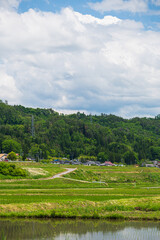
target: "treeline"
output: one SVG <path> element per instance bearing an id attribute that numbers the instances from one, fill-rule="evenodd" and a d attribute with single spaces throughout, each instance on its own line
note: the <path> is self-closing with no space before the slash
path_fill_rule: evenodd
<path id="1" fill-rule="evenodd" d="M 71 159 L 80 157 L 81 155 L 90 156 L 95 156 L 99 161 L 103 162 L 107 160 L 114 162 L 120 162 L 129 164 L 133 164 L 139 161 L 160 159 L 160 117 L 158 116 L 154 118 L 141 118 L 125 119 L 112 115 L 101 114 L 100 116 L 92 115 L 85 115 L 84 113 L 80 113 L 68 115 L 60 114 L 51 109 L 40 109 L 26 108 L 20 105 L 12 106 L 9 105 L 0 101 L 0 151 L 7 153 L 13 151 L 20 154 L 24 160 L 27 157 L 39 159 L 46 159 L 54 157 L 66 157 Z"/>

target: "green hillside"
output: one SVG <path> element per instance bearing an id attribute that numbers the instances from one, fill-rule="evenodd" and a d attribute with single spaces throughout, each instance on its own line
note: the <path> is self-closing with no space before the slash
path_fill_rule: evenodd
<path id="1" fill-rule="evenodd" d="M 159 116 L 152 118 L 141 118 L 125 119 L 112 115 L 101 114 L 100 116 L 92 115 L 85 115 L 84 113 L 80 113 L 68 115 L 60 114 L 51 109 L 30 108 L 26 108 L 22 106 L 11 106 L 1 101 L 0 104 L 0 151 L 7 153 L 13 151 L 20 154 L 23 158 L 30 157 L 38 159 L 46 159 L 49 157 L 60 157 L 77 158 L 82 155 L 89 156 L 95 156 L 99 161 L 104 162 L 105 160 L 109 160 L 113 162 L 124 162 L 128 164 L 133 164 L 139 161 L 160 159 L 160 120 Z"/>

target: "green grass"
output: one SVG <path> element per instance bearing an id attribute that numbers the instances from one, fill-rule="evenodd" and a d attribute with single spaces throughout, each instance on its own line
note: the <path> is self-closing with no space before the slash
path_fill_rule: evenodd
<path id="1" fill-rule="evenodd" d="M 117 218 L 132 219 L 160 219 L 160 194 L 159 181 L 160 169 L 154 168 L 142 168 L 126 167 L 122 168 L 118 167 L 94 167 L 78 166 L 78 169 L 74 172 L 69 174 L 62 178 L 40 180 L 42 179 L 0 180 L 0 216 L 19 217 L 63 217 L 74 218 L 78 217 L 85 218 L 109 218 L 113 219 Z M 53 175 L 64 171 L 66 166 L 52 165 L 53 164 L 27 163 L 18 163 L 16 164 L 22 167 L 35 168 L 41 168 L 47 172 L 46 176 L 54 176 Z M 124 180 L 130 178 L 130 181 Z M 80 181 L 85 180 L 86 182 Z"/>
<path id="2" fill-rule="evenodd" d="M 87 200 L 97 202 L 109 200 L 114 199 L 123 199 L 136 198 L 140 198 L 143 196 L 128 196 L 112 195 L 93 195 L 95 194 L 89 195 L 85 195 L 85 190 L 83 194 L 84 195 L 75 194 L 75 195 L 71 193 L 69 194 L 61 193 L 63 194 L 44 194 L 46 195 L 40 194 L 28 194 L 30 195 L 25 194 L 21 194 L 9 195 L 9 194 L 4 196 L 2 195 L 0 196 L 0 200 L 1 204 L 18 203 L 39 203 L 43 202 L 50 203 L 48 202 L 66 201 L 71 200 L 69 201 L 80 200 Z"/>
<path id="3" fill-rule="evenodd" d="M 65 175 L 66 178 L 70 178 L 88 181 L 99 181 L 109 183 L 107 184 L 126 183 L 124 184 L 131 183 L 138 184 L 140 185 L 144 183 L 151 183 L 153 184 L 160 183 L 160 169 L 156 168 L 146 168 L 126 167 L 95 167 L 89 166 L 91 167 L 82 166 L 84 167 L 79 167 L 76 171 L 69 174 Z"/>
<path id="4" fill-rule="evenodd" d="M 35 179 L 46 178 L 54 176 L 54 175 L 59 173 L 65 171 L 66 166 L 58 165 L 48 164 L 33 162 L 14 162 L 14 164 L 18 167 L 25 169 L 27 172 L 27 176 L 25 177 L 17 177 L 19 176 L 14 177 L 9 175 L 4 175 L 0 173 L 0 180 L 13 179 L 23 179 L 21 178 L 30 179 Z M 37 173 L 33 174 L 28 170 L 30 169 L 34 169 L 36 171 L 37 169 Z M 10 164 L 9 162 L 8 164 Z M 42 171 L 39 171 L 40 170 Z"/>
<path id="5" fill-rule="evenodd" d="M 34 176 L 35 175 L 29 174 L 29 177 L 34 179 L 43 178 L 52 177 L 52 176 L 61 172 L 65 171 L 66 166 L 58 165 L 49 164 L 41 163 L 32 162 L 34 163 L 25 162 L 23 163 L 24 162 L 19 162 L 18 164 L 18 162 L 15 164 L 21 167 L 27 169 L 25 170 L 32 168 L 37 169 L 41 169 L 47 174 L 40 175 L 42 174 L 38 174 Z"/>

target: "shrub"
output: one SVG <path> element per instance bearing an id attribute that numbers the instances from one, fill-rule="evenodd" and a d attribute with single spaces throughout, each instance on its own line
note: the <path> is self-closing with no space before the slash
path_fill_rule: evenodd
<path id="1" fill-rule="evenodd" d="M 17 167 L 16 166 L 15 164 L 11 164 L 2 162 L 0 162 L 0 172 L 2 175 L 13 176 L 20 176 L 25 177 L 27 174 L 25 170 L 21 168 Z"/>
<path id="2" fill-rule="evenodd" d="M 8 157 L 8 159 L 12 160 L 16 160 L 17 158 L 16 153 L 12 151 L 12 152 L 9 153 L 7 157 Z"/>

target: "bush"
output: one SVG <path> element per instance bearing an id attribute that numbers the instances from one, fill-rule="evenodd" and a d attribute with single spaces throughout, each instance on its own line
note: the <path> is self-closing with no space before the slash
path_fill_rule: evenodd
<path id="1" fill-rule="evenodd" d="M 7 159 L 13 160 L 13 161 L 17 159 L 16 153 L 12 151 L 12 152 L 9 153 L 7 157 L 9 158 Z"/>
<path id="2" fill-rule="evenodd" d="M 15 164 L 11 164 L 3 162 L 0 162 L 0 172 L 2 175 L 13 176 L 20 176 L 25 177 L 27 174 L 25 170 L 21 168 L 17 167 L 16 166 Z"/>

